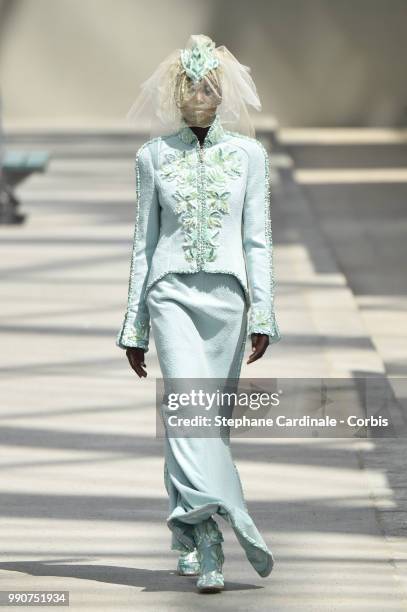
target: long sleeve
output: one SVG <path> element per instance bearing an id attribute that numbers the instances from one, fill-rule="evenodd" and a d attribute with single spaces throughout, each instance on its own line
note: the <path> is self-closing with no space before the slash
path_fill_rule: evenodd
<path id="1" fill-rule="evenodd" d="M 243 223 L 242 234 L 251 303 L 248 315 L 248 335 L 255 333 L 268 334 L 270 343 L 279 341 L 281 337 L 274 310 L 274 284 L 270 198 L 269 158 L 266 149 L 259 141 L 255 141 L 250 151 L 249 170 L 243 212 Z"/>
<path id="2" fill-rule="evenodd" d="M 145 299 L 145 290 L 152 257 L 158 241 L 160 230 L 160 209 L 155 182 L 154 169 L 150 150 L 146 142 L 138 151 L 135 162 L 136 184 L 136 219 L 134 231 L 129 280 L 127 309 L 122 326 L 117 336 L 116 345 L 124 349 L 128 347 L 138 347 L 148 351 L 148 347 L 150 331 L 150 318 Z"/>

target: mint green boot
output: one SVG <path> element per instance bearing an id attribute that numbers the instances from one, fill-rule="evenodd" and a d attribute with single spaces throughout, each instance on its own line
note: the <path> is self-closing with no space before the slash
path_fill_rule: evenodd
<path id="1" fill-rule="evenodd" d="M 195 549 L 191 551 L 182 552 L 179 557 L 177 567 L 177 572 L 179 575 L 190 576 L 198 575 L 200 570 L 200 566 L 197 555 L 197 550 Z"/>
<path id="2" fill-rule="evenodd" d="M 224 557 L 222 546 L 223 536 L 216 522 L 210 518 L 194 526 L 194 536 L 197 548 L 197 556 L 200 567 L 199 577 L 197 581 L 197 587 L 200 593 L 216 593 L 221 592 L 224 588 L 224 578 L 222 572 Z"/>

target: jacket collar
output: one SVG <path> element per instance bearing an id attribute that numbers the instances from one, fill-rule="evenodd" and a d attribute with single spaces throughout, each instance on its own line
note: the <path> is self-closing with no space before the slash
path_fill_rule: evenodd
<path id="1" fill-rule="evenodd" d="M 206 135 L 204 142 L 204 146 L 215 144 L 220 141 L 223 137 L 225 133 L 219 117 L 220 116 L 216 115 L 214 120 L 211 125 Z M 199 141 L 196 135 L 189 125 L 182 118 L 182 126 L 178 133 L 179 138 L 186 144 L 195 144 Z"/>

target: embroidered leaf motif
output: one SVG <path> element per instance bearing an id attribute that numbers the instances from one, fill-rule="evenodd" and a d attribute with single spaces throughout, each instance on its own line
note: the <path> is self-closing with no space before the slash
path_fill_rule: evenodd
<path id="1" fill-rule="evenodd" d="M 160 170 L 160 174 L 163 179 L 176 182 L 177 188 L 172 197 L 176 203 L 175 210 L 180 216 L 185 239 L 183 245 L 186 261 L 193 261 L 200 258 L 204 261 L 215 261 L 218 244 L 216 238 L 222 225 L 222 216 L 230 213 L 229 202 L 231 193 L 227 188 L 228 178 L 237 179 L 242 173 L 241 160 L 237 151 L 220 146 L 212 149 L 206 149 L 203 171 L 196 159 L 195 150 L 168 153 Z"/>
<path id="2" fill-rule="evenodd" d="M 148 343 L 149 335 L 149 331 L 150 327 L 149 320 L 143 318 L 143 320 L 135 320 L 132 329 L 126 335 L 126 342 L 129 342 L 133 346 L 137 345 L 143 348 L 147 347 Z"/>
<path id="3" fill-rule="evenodd" d="M 250 313 L 249 320 L 249 333 L 261 333 L 271 335 L 275 334 L 275 320 L 273 312 L 270 310 L 252 308 Z"/>

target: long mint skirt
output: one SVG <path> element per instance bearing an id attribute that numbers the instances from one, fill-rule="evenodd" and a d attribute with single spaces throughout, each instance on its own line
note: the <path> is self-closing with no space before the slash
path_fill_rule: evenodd
<path id="1" fill-rule="evenodd" d="M 170 273 L 153 284 L 147 295 L 147 303 L 150 313 L 152 329 L 163 379 L 208 378 L 239 378 L 244 353 L 247 330 L 247 307 L 243 290 L 237 278 L 229 274 L 200 272 L 194 273 Z M 194 549 L 193 525 L 218 513 L 231 525 L 250 562 L 259 575 L 266 576 L 272 571 L 273 557 L 248 512 L 238 471 L 232 457 L 229 441 L 221 437 L 172 437 L 165 435 L 164 481 L 169 497 L 169 513 L 167 523 L 172 532 L 171 549 L 183 551 Z"/>

